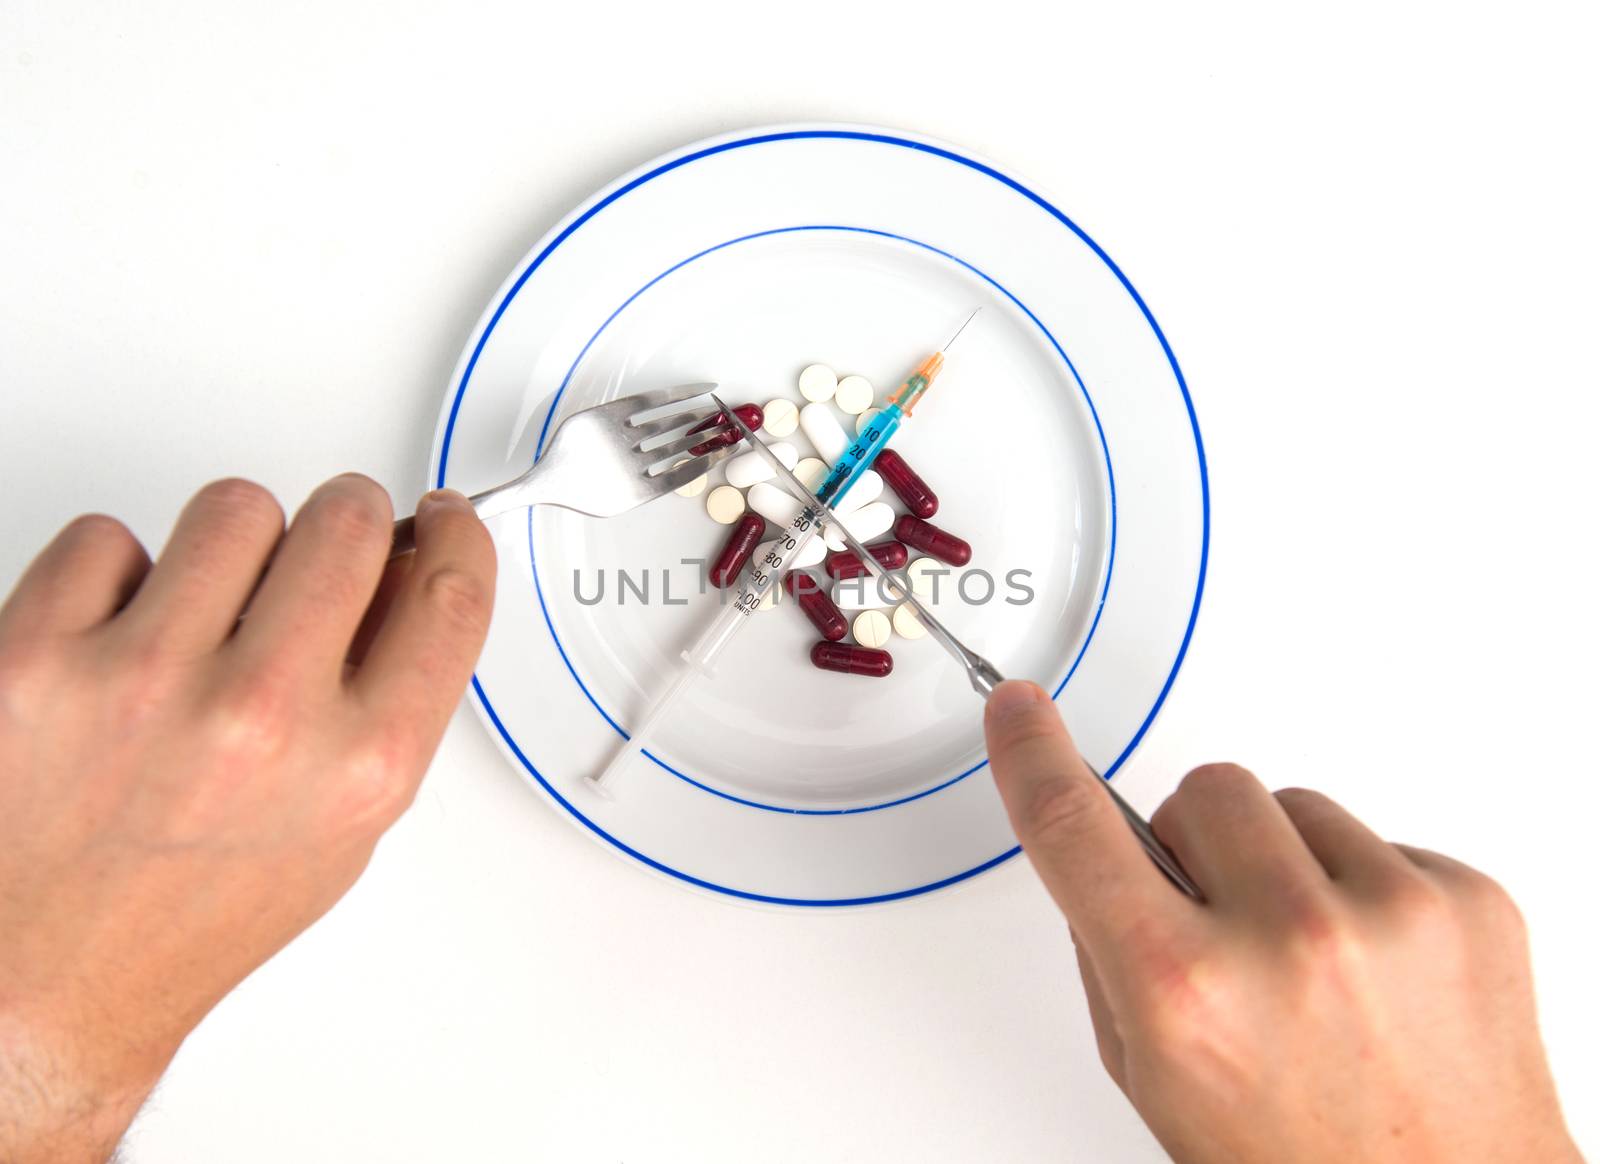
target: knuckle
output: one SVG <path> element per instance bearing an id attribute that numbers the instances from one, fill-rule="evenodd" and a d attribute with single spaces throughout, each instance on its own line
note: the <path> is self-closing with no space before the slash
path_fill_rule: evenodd
<path id="1" fill-rule="evenodd" d="M 1146 957 L 1137 981 L 1130 984 L 1142 1033 L 1151 1037 L 1146 1041 L 1161 1053 L 1176 1059 L 1185 1056 L 1198 1044 L 1214 1038 L 1223 1027 L 1229 1010 L 1222 998 L 1230 978 L 1226 968 L 1205 957 L 1186 958 L 1170 954 L 1164 957 Z"/>
<path id="2" fill-rule="evenodd" d="M 1521 938 L 1526 936 L 1526 920 L 1511 894 L 1494 878 L 1475 870 L 1469 870 L 1462 876 L 1462 890 L 1467 906 L 1475 916 L 1484 919 L 1506 936 Z"/>
<path id="3" fill-rule="evenodd" d="M 234 520 L 260 525 L 282 525 L 283 516 L 280 505 L 270 492 L 261 485 L 243 478 L 225 478 L 208 483 L 195 494 L 194 504 Z"/>
<path id="4" fill-rule="evenodd" d="M 1234 796 L 1255 786 L 1258 782 L 1250 771 L 1234 763 L 1213 763 L 1200 766 L 1190 771 L 1180 783 L 1177 795 L 1205 798 Z"/>
<path id="5" fill-rule="evenodd" d="M 296 720 L 290 687 L 269 678 L 257 677 L 248 682 L 235 685 L 218 696 L 211 707 L 209 742 L 213 757 L 225 767 L 253 766 L 278 759 L 290 747 Z"/>
<path id="6" fill-rule="evenodd" d="M 1353 921 L 1350 915 L 1327 890 L 1319 886 L 1303 885 L 1285 890 L 1283 900 L 1285 929 L 1294 944 L 1318 961 L 1337 963 L 1341 962 L 1355 936 Z"/>
<path id="7" fill-rule="evenodd" d="M 1175 794 L 1169 796 L 1162 802 L 1151 816 L 1150 823 L 1153 830 L 1165 841 L 1170 841 L 1177 831 L 1178 822 L 1182 815 L 1182 806 Z"/>
<path id="8" fill-rule="evenodd" d="M 193 660 L 172 650 L 158 635 L 122 635 L 110 641 L 109 650 L 114 663 L 108 674 L 107 709 L 113 729 L 120 734 L 131 734 L 157 719 L 179 689 Z"/>
<path id="9" fill-rule="evenodd" d="M 1010 715 L 995 730 L 994 749 L 1006 751 L 1019 750 L 1033 743 L 1054 740 L 1062 734 L 1062 725 L 1058 714 L 1052 706 L 1042 704 Z"/>
<path id="10" fill-rule="evenodd" d="M 1434 879 L 1419 871 L 1405 871 L 1391 877 L 1385 884 L 1380 895 L 1381 906 L 1387 918 L 1401 929 L 1435 931 L 1449 920 L 1452 912 L 1448 895 Z"/>
<path id="11" fill-rule="evenodd" d="M 388 537 L 390 521 L 386 494 L 374 483 L 364 478 L 347 477 L 338 479 L 337 483 L 323 488 L 313 500 L 311 508 L 313 520 L 335 538 L 365 543 Z"/>
<path id="12" fill-rule="evenodd" d="M 377 734 L 355 746 L 344 765 L 340 791 L 330 804 L 331 822 L 335 827 L 365 832 L 374 824 L 385 826 L 400 816 L 414 802 L 416 787 L 411 777 L 416 765 L 415 755 L 410 743 L 403 734 Z"/>
<path id="13" fill-rule="evenodd" d="M 453 627 L 464 632 L 479 633 L 487 628 L 492 604 L 492 583 L 477 575 L 455 567 L 445 567 L 433 573 L 426 581 L 423 590 L 426 601 Z"/>
<path id="14" fill-rule="evenodd" d="M 134 543 L 134 536 L 122 522 L 108 515 L 99 513 L 88 513 L 77 516 L 64 527 L 60 535 L 61 540 L 70 546 L 102 546 Z"/>
<path id="15" fill-rule="evenodd" d="M 1284 982 L 1299 983 L 1308 991 L 1321 991 L 1332 985 L 1340 992 L 1356 988 L 1367 978 L 1370 947 L 1357 912 L 1345 906 L 1330 892 L 1320 887 L 1304 887 L 1287 895 L 1283 903 L 1284 911 L 1280 935 L 1286 961 Z"/>
<path id="16" fill-rule="evenodd" d="M 0 653 L 0 714 L 15 722 L 26 723 L 33 721 L 50 701 L 56 686 L 56 656 L 41 639 L 30 638 L 11 640 Z"/>
<path id="17" fill-rule="evenodd" d="M 1074 778 L 1058 777 L 1041 782 L 1028 803 L 1022 829 L 1030 847 L 1052 849 L 1071 847 L 1099 828 L 1107 804 L 1104 791 L 1094 786 L 1090 777 Z"/>
<path id="18" fill-rule="evenodd" d="M 1276 790 L 1273 794 L 1283 808 L 1291 813 L 1300 812 L 1315 812 L 1325 810 L 1333 805 L 1333 801 L 1324 794 L 1316 790 L 1292 786 Z"/>

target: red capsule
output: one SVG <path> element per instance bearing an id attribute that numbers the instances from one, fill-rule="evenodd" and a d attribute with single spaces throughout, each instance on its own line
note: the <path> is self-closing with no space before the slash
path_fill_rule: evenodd
<path id="1" fill-rule="evenodd" d="M 836 580 L 857 577 L 867 573 L 865 565 L 852 551 L 842 550 L 828 555 L 824 562 L 825 571 Z M 865 547 L 885 569 L 896 570 L 905 566 L 909 558 L 909 553 L 905 545 L 893 540 L 886 540 Z"/>
<path id="2" fill-rule="evenodd" d="M 720 589 L 732 585 L 749 561 L 760 540 L 765 528 L 765 519 L 759 514 L 747 511 L 733 527 L 723 549 L 711 565 L 708 576 L 712 585 Z"/>
<path id="3" fill-rule="evenodd" d="M 887 651 L 841 643 L 824 641 L 814 644 L 810 653 L 813 664 L 818 668 L 850 674 L 881 678 L 890 674 L 893 668 L 893 658 Z"/>
<path id="4" fill-rule="evenodd" d="M 785 577 L 785 587 L 790 595 L 823 637 L 830 642 L 837 642 L 848 633 L 849 623 L 845 616 L 833 602 L 826 589 L 820 586 L 811 575 L 797 571 Z"/>
<path id="5" fill-rule="evenodd" d="M 692 434 L 714 428 L 722 428 L 715 436 L 689 449 L 689 456 L 699 456 L 718 448 L 734 444 L 743 439 L 743 434 L 731 422 L 724 412 L 719 411 L 713 416 L 688 431 Z M 764 422 L 764 415 L 760 406 L 752 402 L 734 406 L 733 410 L 751 430 L 759 429 Z"/>
<path id="6" fill-rule="evenodd" d="M 939 506 L 938 497 L 920 476 L 911 468 L 896 450 L 886 449 L 878 454 L 873 463 L 885 482 L 915 516 L 927 520 L 936 514 Z"/>
<path id="7" fill-rule="evenodd" d="M 912 515 L 901 515 L 894 526 L 895 536 L 909 546 L 931 555 L 951 565 L 964 566 L 970 560 L 972 552 L 968 542 Z"/>

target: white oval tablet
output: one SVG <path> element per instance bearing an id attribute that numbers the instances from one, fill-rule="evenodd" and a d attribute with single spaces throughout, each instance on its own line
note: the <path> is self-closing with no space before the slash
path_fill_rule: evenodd
<path id="1" fill-rule="evenodd" d="M 764 611 L 772 609 L 777 603 L 779 587 L 775 586 L 767 591 L 757 605 L 755 609 L 759 611 Z"/>
<path id="2" fill-rule="evenodd" d="M 909 640 L 924 638 L 928 632 L 915 610 L 909 603 L 903 603 L 895 608 L 892 620 L 893 631 Z"/>
<path id="3" fill-rule="evenodd" d="M 784 569 L 803 569 L 820 564 L 826 555 L 827 551 L 824 541 L 819 537 L 812 537 L 791 556 L 790 560 L 784 562 Z M 772 539 L 760 544 L 753 553 L 751 561 L 757 564 L 764 563 L 768 554 L 777 544 L 777 539 Z"/>
<path id="4" fill-rule="evenodd" d="M 705 504 L 708 514 L 717 522 L 723 524 L 732 524 L 744 513 L 746 506 L 745 498 L 739 490 L 729 485 L 722 485 L 713 490 L 707 495 Z"/>
<path id="5" fill-rule="evenodd" d="M 749 489 L 747 500 L 752 510 L 780 527 L 788 527 L 803 509 L 802 503 L 782 489 L 767 482 L 759 482 Z"/>
<path id="6" fill-rule="evenodd" d="M 860 475 L 842 500 L 832 506 L 835 514 L 842 518 L 872 502 L 878 500 L 884 489 L 884 480 L 875 470 L 867 469 Z"/>
<path id="7" fill-rule="evenodd" d="M 857 435 L 862 434 L 868 424 L 877 416 L 881 413 L 882 409 L 876 408 L 869 408 L 860 414 L 857 418 L 855 425 L 855 431 Z"/>
<path id="8" fill-rule="evenodd" d="M 828 466 L 822 461 L 814 457 L 807 457 L 800 460 L 793 468 L 794 474 L 806 487 L 814 492 L 821 484 L 828 472 Z"/>
<path id="9" fill-rule="evenodd" d="M 821 460 L 831 465 L 837 462 L 848 446 L 849 439 L 830 407 L 824 403 L 810 403 L 800 410 L 799 423 Z"/>
<path id="10" fill-rule="evenodd" d="M 725 473 L 728 484 L 737 488 L 747 488 L 759 482 L 770 480 L 776 476 L 776 471 L 759 452 L 751 451 L 732 458 L 725 464 Z M 786 442 L 774 442 L 767 447 L 786 468 L 793 469 L 798 461 L 798 452 L 794 446 Z"/>
<path id="11" fill-rule="evenodd" d="M 865 543 L 888 531 L 895 524 L 896 516 L 893 510 L 886 502 L 872 501 L 848 514 L 839 516 L 847 531 L 859 541 Z M 843 540 L 830 527 L 824 535 L 830 549 L 839 550 L 846 548 Z"/>
<path id="12" fill-rule="evenodd" d="M 875 391 L 870 381 L 860 376 L 852 375 L 839 380 L 833 396 L 838 407 L 848 414 L 859 414 L 871 407 L 875 396 Z"/>
<path id="13" fill-rule="evenodd" d="M 834 396 L 838 382 L 835 372 L 825 365 L 814 364 L 805 368 L 801 373 L 799 379 L 799 388 L 801 393 L 809 402 L 825 402 Z"/>
<path id="14" fill-rule="evenodd" d="M 856 617 L 852 624 L 852 629 L 856 642 L 862 646 L 876 649 L 884 646 L 889 640 L 891 633 L 890 619 L 880 610 L 875 609 L 864 611 Z"/>
<path id="15" fill-rule="evenodd" d="M 676 489 L 675 491 L 679 496 L 690 497 L 697 496 L 705 490 L 708 483 L 708 474 L 702 474 Z M 687 458 L 675 462 L 674 468 L 687 462 Z"/>
<path id="16" fill-rule="evenodd" d="M 777 398 L 768 402 L 763 409 L 763 431 L 776 438 L 784 438 L 794 434 L 799 422 L 799 408 L 788 398 Z"/>

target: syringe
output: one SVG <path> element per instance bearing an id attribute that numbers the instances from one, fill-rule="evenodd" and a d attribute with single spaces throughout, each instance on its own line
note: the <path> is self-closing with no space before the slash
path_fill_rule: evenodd
<path id="1" fill-rule="evenodd" d="M 694 644 L 681 654 L 686 664 L 602 771 L 588 781 L 598 791 L 605 792 L 613 776 L 637 756 L 657 724 L 699 674 L 710 674 L 713 662 L 773 588 L 780 583 L 803 548 L 820 532 L 816 512 L 807 507 L 783 530 L 761 561 L 752 562 L 740 579 L 737 594 Z M 945 353 L 980 309 L 974 309 L 948 341 L 919 365 L 850 444 L 818 488 L 815 495 L 826 504 L 835 505 L 870 466 L 943 369 Z"/>

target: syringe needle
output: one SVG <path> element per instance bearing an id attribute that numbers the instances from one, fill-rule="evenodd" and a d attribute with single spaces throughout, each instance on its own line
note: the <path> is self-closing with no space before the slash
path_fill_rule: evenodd
<path id="1" fill-rule="evenodd" d="M 955 341 L 966 327 L 981 309 L 981 305 L 974 309 L 958 328 L 948 341 L 939 349 L 941 353 L 946 351 Z"/>

